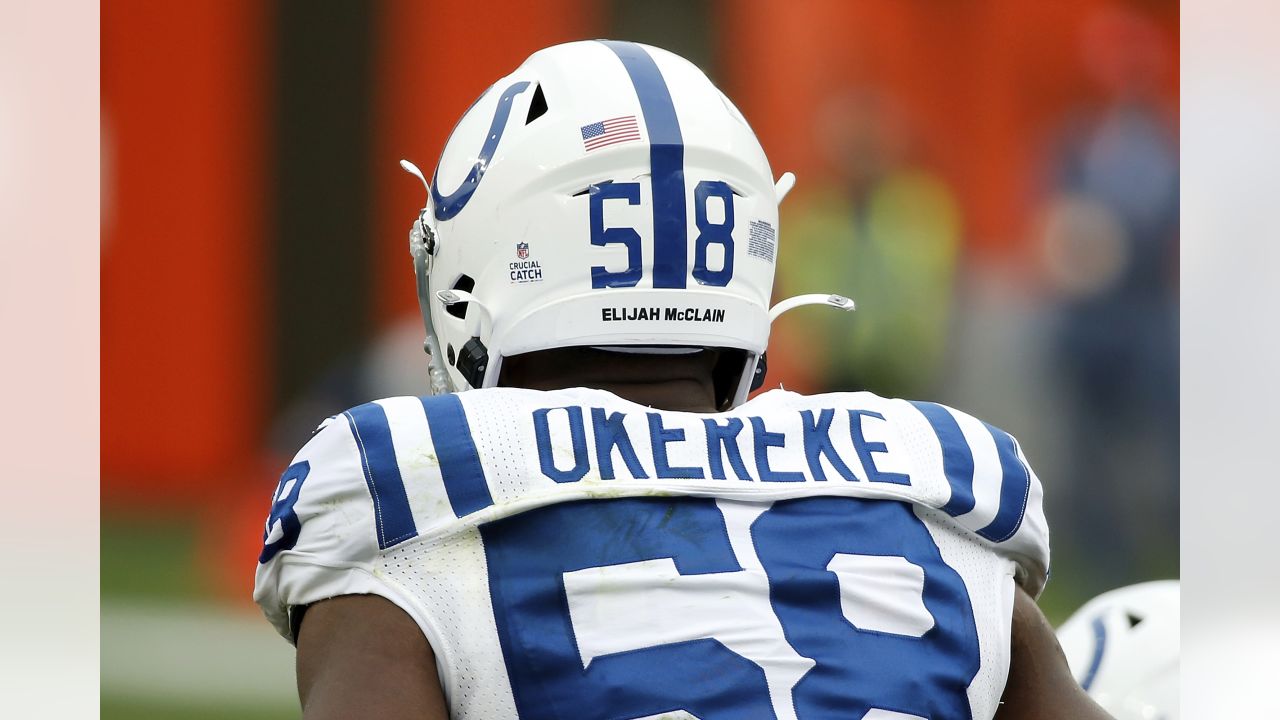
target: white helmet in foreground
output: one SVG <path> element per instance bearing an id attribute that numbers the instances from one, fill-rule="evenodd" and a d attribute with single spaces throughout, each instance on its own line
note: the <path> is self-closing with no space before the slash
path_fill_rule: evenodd
<path id="1" fill-rule="evenodd" d="M 1088 693 L 1119 720 L 1177 720 L 1179 716 L 1179 691 L 1180 643 L 1179 639 L 1180 593 L 1178 580 L 1140 583 L 1104 593 L 1082 606 L 1058 631 L 1058 638 L 1074 675 Z"/>
<path id="2" fill-rule="evenodd" d="M 671 52 L 629 42 L 589 41 L 559 45 L 535 53 L 516 70 L 490 87 L 462 117 L 447 143 L 428 189 L 429 199 L 410 235 L 435 393 L 496 386 L 505 356 L 570 346 L 721 348 L 729 360 L 723 405 L 738 405 L 761 378 L 771 319 L 789 308 L 815 302 L 852 310 L 850 299 L 827 294 L 802 296 L 769 308 L 778 238 L 778 204 L 795 180 L 789 172 L 775 183 L 761 145 L 741 114 L 696 66 Z M 427 182 L 414 165 L 404 167 Z"/>

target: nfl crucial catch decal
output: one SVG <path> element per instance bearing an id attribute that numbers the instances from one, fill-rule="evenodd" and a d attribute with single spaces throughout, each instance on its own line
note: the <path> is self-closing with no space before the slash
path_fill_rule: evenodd
<path id="1" fill-rule="evenodd" d="M 509 263 L 509 278 L 511 283 L 518 284 L 542 281 L 542 269 L 538 261 L 530 259 L 530 247 L 528 242 L 520 242 L 516 244 L 516 261 Z"/>

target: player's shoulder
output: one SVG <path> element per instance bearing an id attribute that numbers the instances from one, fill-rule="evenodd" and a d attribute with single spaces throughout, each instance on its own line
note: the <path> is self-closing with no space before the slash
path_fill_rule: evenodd
<path id="1" fill-rule="evenodd" d="M 447 528 L 457 521 L 493 504 L 481 458 L 482 450 L 508 449 L 513 437 L 509 429 L 520 407 L 546 403 L 564 403 L 570 400 L 545 398 L 534 390 L 493 389 L 439 395 L 386 397 L 354 406 L 325 420 L 293 460 L 309 474 L 300 492 L 298 515 L 318 525 L 329 524 L 326 515 L 344 521 L 368 519 L 379 552 Z"/>
<path id="2" fill-rule="evenodd" d="M 860 423 L 873 419 L 904 438 L 908 446 L 923 452 L 940 449 L 944 456 L 955 460 L 965 456 L 996 454 L 1001 464 L 1015 471 L 1027 464 L 1015 437 L 1003 429 L 963 410 L 938 402 L 881 396 L 869 391 L 842 391 L 813 394 L 800 394 L 779 389 L 759 395 L 740 409 L 752 412 L 789 412 L 843 414 Z M 961 465 L 972 465 L 971 459 Z"/>
<path id="3" fill-rule="evenodd" d="M 872 415 L 892 424 L 909 426 L 922 423 L 933 429 L 944 444 L 960 442 L 969 434 L 981 437 L 984 433 L 1015 441 L 1007 431 L 973 414 L 941 402 L 884 396 L 868 391 L 840 391 L 806 394 L 777 389 L 759 394 L 741 408 L 746 411 L 759 412 L 828 409 Z"/>
<path id="4" fill-rule="evenodd" d="M 894 457 L 899 451 L 906 456 L 908 465 L 922 472 L 921 487 L 932 487 L 929 478 L 938 478 L 937 487 L 944 489 L 936 501 L 928 503 L 983 541 L 1019 561 L 1024 585 L 1035 596 L 1046 579 L 1048 561 L 1047 528 L 1043 514 L 1041 485 L 1018 441 L 1008 432 L 973 415 L 941 403 L 885 397 L 869 392 L 838 392 L 808 395 L 776 391 L 759 396 L 749 404 L 751 412 L 780 408 L 807 413 L 820 424 L 824 414 L 831 428 L 845 422 L 849 428 L 881 443 L 878 449 Z"/>
<path id="5" fill-rule="evenodd" d="M 384 398 L 360 404 L 323 419 L 280 477 L 272 503 L 261 562 L 268 562 L 278 554 L 323 556 L 331 559 L 365 557 L 417 536 L 418 530 L 408 499 L 405 478 L 431 470 L 427 417 L 428 411 L 449 413 L 455 401 L 407 396 Z"/>
<path id="6" fill-rule="evenodd" d="M 349 559 L 363 553 L 338 539 L 353 537 L 341 527 L 354 524 L 368 502 L 364 481 L 366 462 L 349 410 L 329 416 L 321 421 L 281 474 L 272 497 L 264 537 L 264 546 L 259 558 L 260 564 L 290 562 L 300 557 L 312 558 Z"/>
<path id="7" fill-rule="evenodd" d="M 423 415 L 423 406 L 417 398 L 386 398 L 353 407 L 324 419 L 283 472 L 272 495 L 255 577 L 254 597 L 280 633 L 293 638 L 289 608 L 344 594 L 387 594 L 376 573 L 381 553 L 418 537 L 419 527 L 405 489 L 401 460 L 414 450 L 413 403 L 417 403 L 417 415 Z"/>
<path id="8" fill-rule="evenodd" d="M 439 468 L 444 455 L 473 455 L 475 434 L 500 430 L 505 424 L 491 422 L 501 416 L 516 416 L 522 409 L 587 403 L 602 393 L 580 389 L 560 391 L 541 391 L 511 388 L 489 388 L 439 395 L 386 397 L 357 405 L 327 418 L 318 427 L 295 460 L 339 466 L 347 478 L 363 477 L 373 488 L 378 476 L 412 472 L 426 468 Z"/>
<path id="9" fill-rule="evenodd" d="M 324 420 L 298 454 L 297 459 L 339 464 L 344 468 L 350 468 L 355 460 L 358 465 L 359 473 L 344 473 L 348 477 L 363 477 L 372 484 L 371 476 L 397 473 L 409 466 L 432 465 L 433 446 L 455 443 L 472 432 L 466 405 L 480 400 L 485 391 L 468 391 L 469 403 L 463 403 L 462 394 L 427 396 L 398 396 L 376 399 L 347 409 Z"/>
<path id="10" fill-rule="evenodd" d="M 934 453 L 941 451 L 946 472 L 950 475 L 961 474 L 971 476 L 986 469 L 1012 475 L 1015 481 L 1030 481 L 1033 473 L 1017 439 L 1009 432 L 973 414 L 940 402 L 882 396 L 868 391 L 849 391 L 805 395 L 794 393 L 780 394 L 769 402 L 796 409 L 832 408 L 850 413 L 851 417 L 873 417 L 902 437 L 908 446 L 919 452 Z"/>
<path id="11" fill-rule="evenodd" d="M 365 444 L 365 436 L 372 432 L 375 438 L 385 436 L 387 452 L 399 452 L 401 461 L 427 458 L 428 464 L 440 470 L 458 466 L 473 467 L 479 463 L 478 455 L 483 449 L 498 450 L 515 443 L 530 426 L 536 412 L 556 408 L 586 407 L 591 405 L 622 401 L 609 393 L 581 388 L 547 391 L 518 388 L 494 387 L 437 395 L 386 398 L 351 409 L 344 413 L 359 443 Z"/>

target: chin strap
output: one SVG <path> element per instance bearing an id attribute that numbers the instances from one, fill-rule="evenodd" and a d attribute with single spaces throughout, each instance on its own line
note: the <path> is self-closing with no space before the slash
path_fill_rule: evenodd
<path id="1" fill-rule="evenodd" d="M 854 301 L 846 297 L 835 294 L 805 294 L 784 300 L 773 306 L 769 312 L 769 320 L 771 324 L 782 314 L 795 308 L 807 305 L 821 304 L 847 311 L 852 311 L 856 308 Z M 776 201 L 779 205 L 795 186 L 797 177 L 791 172 L 784 172 L 775 183 L 775 191 Z"/>
<path id="2" fill-rule="evenodd" d="M 773 306 L 769 312 L 770 325 L 780 316 L 790 310 L 807 305 L 824 305 L 846 311 L 852 311 L 856 309 L 855 303 L 852 299 L 836 294 L 805 294 L 784 300 Z M 755 365 L 750 390 L 754 391 L 763 386 L 767 370 L 767 353 L 762 352 Z"/>
<path id="3" fill-rule="evenodd" d="M 855 303 L 852 299 L 836 294 L 805 294 L 784 300 L 773 306 L 769 312 L 769 318 L 771 325 L 781 314 L 798 307 L 809 305 L 826 305 L 840 310 L 851 311 L 856 309 Z"/>

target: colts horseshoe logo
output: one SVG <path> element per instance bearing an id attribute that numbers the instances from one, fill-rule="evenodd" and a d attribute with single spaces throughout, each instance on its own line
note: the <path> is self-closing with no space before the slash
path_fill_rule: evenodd
<path id="1" fill-rule="evenodd" d="M 434 215 L 437 221 L 443 221 L 451 219 L 463 209 L 478 186 L 505 130 L 512 106 L 512 98 L 529 88 L 529 82 L 522 81 L 513 84 L 504 91 L 500 98 L 487 135 L 477 160 L 466 177 L 458 188 L 447 196 L 441 196 L 438 190 L 438 165 L 432 181 L 431 191 L 435 207 Z"/>

